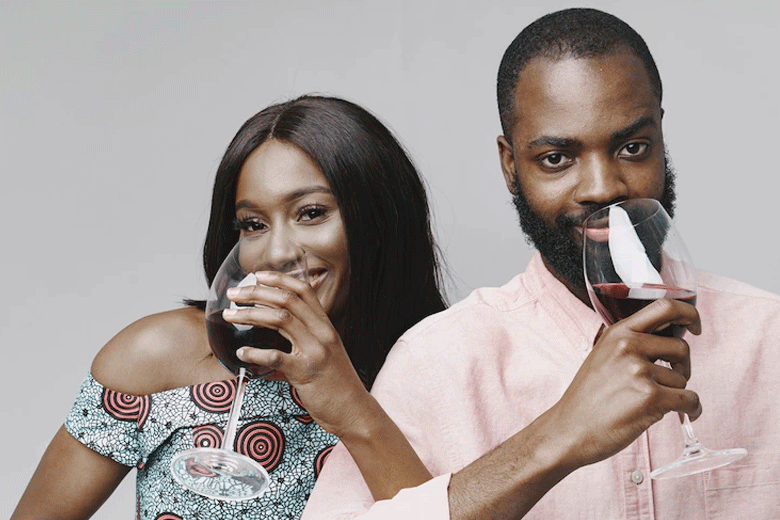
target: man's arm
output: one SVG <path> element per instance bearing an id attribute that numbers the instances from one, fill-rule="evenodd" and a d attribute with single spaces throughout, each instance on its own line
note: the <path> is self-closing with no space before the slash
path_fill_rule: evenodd
<path id="1" fill-rule="evenodd" d="M 690 360 L 687 345 L 682 339 L 657 336 L 649 333 L 667 324 L 674 323 L 686 326 L 696 335 L 701 331 L 698 315 L 692 306 L 670 300 L 659 300 L 641 311 L 605 330 L 559 401 L 525 428 L 497 447 L 453 475 L 445 492 L 440 480 L 401 492 L 396 498 L 374 504 L 343 452 L 327 463 L 303 518 L 450 518 L 454 520 L 522 518 L 543 496 L 567 475 L 578 468 L 612 456 L 636 439 L 640 434 L 670 411 L 685 412 L 696 418 L 701 412 L 697 394 L 684 388 L 690 375 Z M 430 505 L 418 516 L 412 515 L 410 504 Z M 654 363 L 658 359 L 669 361 L 675 369 L 669 369 Z M 445 500 L 449 508 L 441 507 Z"/>
<path id="2" fill-rule="evenodd" d="M 685 388 L 690 372 L 690 359 L 687 344 L 683 339 L 657 336 L 649 333 L 669 323 L 685 324 L 695 334 L 701 333 L 698 315 L 692 306 L 671 300 L 659 300 L 647 308 L 605 330 L 560 400 L 528 426 L 505 442 L 453 476 L 449 490 L 450 513 L 453 520 L 522 518 L 545 494 L 572 471 L 612 456 L 633 442 L 640 434 L 670 411 L 688 413 L 693 420 L 702 414 L 698 396 Z M 674 370 L 655 364 L 656 359 L 668 360 Z"/>

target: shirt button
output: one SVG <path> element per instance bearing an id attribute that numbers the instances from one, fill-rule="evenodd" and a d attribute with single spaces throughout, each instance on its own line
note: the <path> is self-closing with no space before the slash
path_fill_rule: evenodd
<path id="1" fill-rule="evenodd" d="M 642 483 L 644 479 L 643 473 L 639 470 L 635 470 L 631 475 L 631 481 L 638 485 Z"/>

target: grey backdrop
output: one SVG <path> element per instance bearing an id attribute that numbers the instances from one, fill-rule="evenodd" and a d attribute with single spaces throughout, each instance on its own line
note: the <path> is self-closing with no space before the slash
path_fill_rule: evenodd
<path id="1" fill-rule="evenodd" d="M 306 92 L 337 94 L 365 105 L 391 126 L 410 151 L 427 180 L 432 198 L 437 234 L 453 275 L 450 297 L 457 300 L 476 286 L 502 284 L 524 267 L 531 254 L 519 230 L 499 168 L 495 142 L 499 127 L 494 98 L 494 78 L 503 50 L 523 26 L 549 10 L 574 5 L 567 2 L 433 0 L 198 2 L 165 0 L 124 2 L 0 2 L 0 167 L 2 171 L 2 319 L 3 376 L 0 380 L 3 408 L 0 518 L 9 516 L 49 440 L 62 421 L 96 351 L 121 328 L 144 315 L 176 306 L 182 296 L 200 297 L 206 294 L 199 259 L 212 180 L 220 155 L 242 122 L 265 105 Z M 776 4 L 760 1 L 689 3 L 672 0 L 640 3 L 606 1 L 586 3 L 619 14 L 645 37 L 658 62 L 665 86 L 665 133 L 678 175 L 678 224 L 698 265 L 780 293 L 780 257 L 773 220 L 777 212 L 780 29 Z M 134 508 L 132 475 L 98 513 L 97 518 L 130 518 Z"/>

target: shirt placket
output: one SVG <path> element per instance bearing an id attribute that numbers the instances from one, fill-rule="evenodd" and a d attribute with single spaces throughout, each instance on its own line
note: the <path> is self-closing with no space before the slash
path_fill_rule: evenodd
<path id="1" fill-rule="evenodd" d="M 639 438 L 616 456 L 619 462 L 620 474 L 625 500 L 625 519 L 650 520 L 655 518 L 653 499 L 652 481 L 649 476 L 650 472 L 649 441 L 645 431 Z"/>

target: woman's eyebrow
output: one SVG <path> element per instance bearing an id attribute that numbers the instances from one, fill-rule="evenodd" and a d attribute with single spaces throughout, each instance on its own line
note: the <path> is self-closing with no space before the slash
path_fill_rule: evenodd
<path id="1" fill-rule="evenodd" d="M 332 195 L 332 191 L 328 187 L 316 185 L 295 190 L 291 192 L 284 197 L 284 201 L 292 201 L 314 193 L 321 193 L 329 195 Z M 257 206 L 252 201 L 248 200 L 241 200 L 236 203 L 235 208 L 236 210 L 241 209 L 253 209 Z"/>

